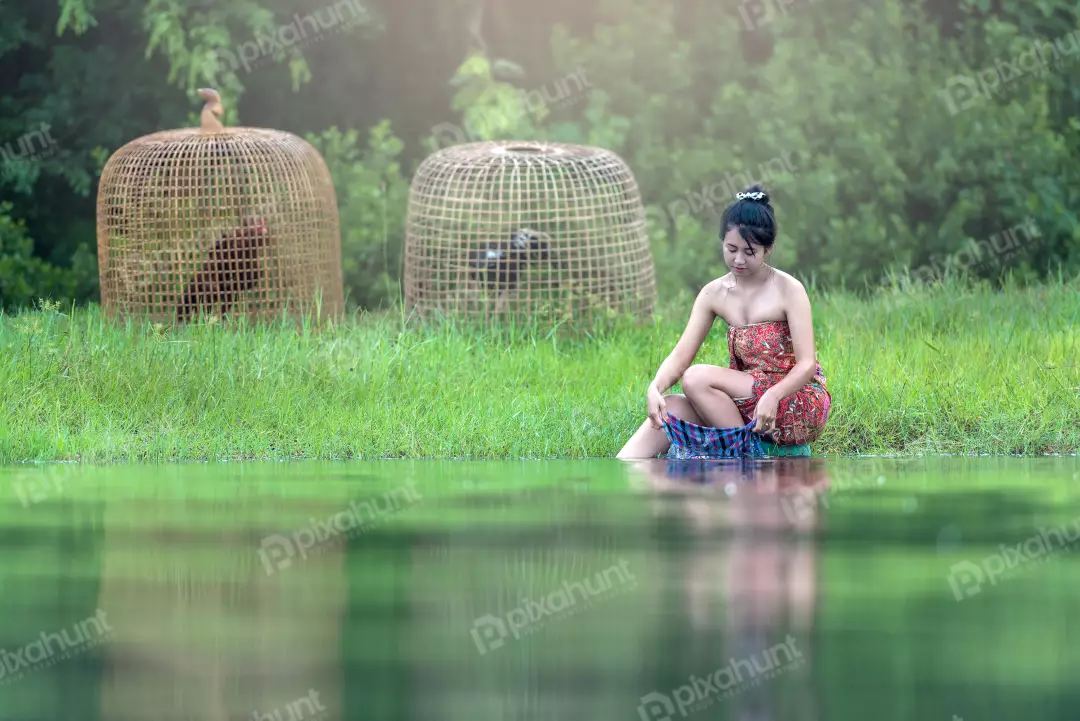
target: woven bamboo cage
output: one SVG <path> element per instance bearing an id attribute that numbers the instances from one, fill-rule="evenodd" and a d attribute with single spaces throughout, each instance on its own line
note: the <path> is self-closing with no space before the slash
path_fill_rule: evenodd
<path id="1" fill-rule="evenodd" d="M 216 116 L 224 112 L 217 91 L 204 89 L 201 127 L 163 131 L 139 138 L 116 150 L 103 169 L 97 200 L 97 236 L 102 305 L 107 314 L 145 316 L 158 321 L 187 321 L 199 315 L 265 317 L 315 314 L 324 317 L 344 310 L 340 233 L 336 196 L 329 172 L 317 150 L 304 140 L 287 132 L 251 127 L 224 127 Z"/>
<path id="2" fill-rule="evenodd" d="M 418 169 L 411 186 L 406 230 L 404 284 L 406 306 L 421 316 L 433 314 L 489 320 L 511 316 L 544 316 L 552 313 L 577 318 L 597 312 L 636 315 L 650 314 L 656 303 L 655 267 L 646 232 L 645 214 L 636 180 L 626 163 L 614 153 L 600 148 L 557 143 L 495 141 L 464 144 L 444 149 L 426 158 Z"/>

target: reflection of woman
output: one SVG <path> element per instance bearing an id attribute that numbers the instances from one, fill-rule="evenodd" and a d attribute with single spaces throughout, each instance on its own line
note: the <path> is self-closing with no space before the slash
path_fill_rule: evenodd
<path id="1" fill-rule="evenodd" d="M 306 518 L 326 518 L 338 509 L 329 503 L 302 509 L 268 509 L 238 502 L 213 504 L 167 495 L 108 502 L 105 516 L 105 544 L 100 601 L 115 632 L 106 649 L 106 670 L 102 696 L 103 720 L 112 721 L 143 719 L 217 721 L 231 719 L 302 718 L 306 721 L 333 721 L 341 718 L 340 623 L 344 597 L 341 540 L 323 541 L 317 554 L 293 558 L 290 566 L 269 574 L 258 553 L 263 539 L 283 529 L 258 528 L 251 520 L 256 512 L 302 529 Z M 216 497 L 237 495 L 217 487 Z"/>
<path id="2" fill-rule="evenodd" d="M 825 466 L 808 459 L 779 459 L 760 463 L 745 463 L 645 460 L 634 464 L 646 483 L 660 494 L 661 514 L 684 518 L 683 530 L 690 536 L 676 547 L 681 567 L 674 582 L 683 589 L 679 611 L 662 613 L 667 619 L 689 616 L 690 628 L 685 640 L 663 663 L 682 667 L 674 677 L 665 673 L 672 688 L 719 669 L 732 660 L 746 662 L 729 698 L 738 719 L 774 719 L 778 700 L 791 696 L 803 719 L 816 718 L 809 677 L 810 641 L 817 590 L 817 542 L 801 532 L 813 529 L 818 519 L 813 506 L 799 506 L 801 513 L 790 513 L 787 494 L 828 484 Z M 775 677 L 753 684 L 757 672 L 777 672 Z"/>
<path id="3" fill-rule="evenodd" d="M 761 468 L 753 483 L 747 484 L 730 501 L 729 520 L 734 531 L 725 584 L 730 655 L 739 658 L 757 655 L 785 641 L 800 654 L 791 662 L 788 656 L 777 653 L 775 658 L 784 664 L 777 679 L 749 689 L 745 697 L 746 705 L 740 718 L 753 719 L 774 717 L 769 700 L 775 692 L 773 685 L 793 688 L 793 695 L 805 697 L 798 705 L 800 719 L 812 719 L 818 716 L 810 686 L 811 638 L 817 594 L 817 541 L 800 532 L 815 529 L 818 519 L 815 506 L 800 514 L 790 514 L 786 502 L 791 492 L 828 484 L 827 473 L 823 464 L 802 459 L 782 459 Z"/>

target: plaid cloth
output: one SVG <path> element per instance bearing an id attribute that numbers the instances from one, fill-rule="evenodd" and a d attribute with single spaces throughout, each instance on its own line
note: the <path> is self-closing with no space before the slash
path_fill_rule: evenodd
<path id="1" fill-rule="evenodd" d="M 666 462 L 665 474 L 668 479 L 684 481 L 705 485 L 712 483 L 718 478 L 717 469 L 728 465 L 715 460 L 693 459 L 679 459 L 669 458 Z M 731 474 L 724 474 L 727 478 Z"/>
<path id="2" fill-rule="evenodd" d="M 678 418 L 667 412 L 663 427 L 671 443 L 666 457 L 670 459 L 760 458 L 766 458 L 767 455 L 762 447 L 762 437 L 750 431 L 755 424 L 754 420 L 742 427 L 718 428 L 697 425 Z"/>

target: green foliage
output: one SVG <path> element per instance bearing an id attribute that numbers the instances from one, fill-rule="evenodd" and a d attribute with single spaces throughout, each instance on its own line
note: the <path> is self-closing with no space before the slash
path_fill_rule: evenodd
<path id="1" fill-rule="evenodd" d="M 77 34 L 82 34 L 86 32 L 92 27 L 96 26 L 97 22 L 91 13 L 93 9 L 93 0 L 60 0 L 60 16 L 56 26 L 56 35 L 62 35 L 69 26 Z"/>
<path id="2" fill-rule="evenodd" d="M 641 2 L 639 13 L 621 13 L 622 3 L 607 3 L 610 21 L 588 41 L 560 36 L 556 54 L 584 65 L 617 102 L 615 112 L 585 118 L 590 131 L 606 128 L 622 107 L 636 119 L 632 131 L 620 146 L 640 179 L 650 210 L 662 287 L 677 284 L 695 287 L 723 269 L 718 255 L 718 215 L 741 187 L 761 178 L 773 192 L 782 232 L 774 259 L 780 265 L 828 283 L 857 287 L 876 280 L 889 264 L 916 267 L 926 264 L 933 253 L 948 254 L 1031 219 L 1051 238 L 1051 250 L 1026 260 L 1047 269 L 1051 258 L 1077 259 L 1080 169 L 1060 128 L 1054 128 L 1048 105 L 1048 79 L 1038 75 L 1016 82 L 1007 95 L 952 112 L 959 99 L 943 97 L 951 77 L 969 73 L 964 45 L 944 40 L 922 13 L 897 0 L 869 5 L 851 0 L 828 0 L 775 19 L 764 28 L 772 37 L 772 54 L 753 67 L 742 60 L 740 46 L 747 36 L 736 17 L 703 25 L 689 47 L 677 37 L 670 5 Z M 1022 44 L 1017 26 L 997 20 L 980 48 L 992 58 L 1013 56 Z M 705 78 L 715 66 L 732 69 L 719 83 Z M 990 262 L 986 274 L 997 275 L 1003 268 Z"/>
<path id="3" fill-rule="evenodd" d="M 482 53 L 474 52 L 467 57 L 449 80 L 449 85 L 456 89 L 451 101 L 451 108 L 460 114 L 461 125 L 445 124 L 434 127 L 431 135 L 422 139 L 421 143 L 428 153 L 447 146 L 468 142 L 501 139 L 537 139 L 541 137 L 540 124 L 546 116 L 546 108 L 533 108 L 523 99 L 523 91 L 502 78 L 519 78 L 522 73 L 521 67 L 502 59 L 490 60 Z"/>
<path id="4" fill-rule="evenodd" d="M 491 63 L 481 54 L 472 54 L 459 68 L 451 83 L 459 88 L 451 104 L 453 110 L 462 112 L 465 127 L 479 139 L 518 138 L 535 134 L 534 121 L 543 121 L 545 114 L 543 110 L 534 114 L 520 102 L 519 90 L 511 84 L 496 79 Z"/>
<path id="5" fill-rule="evenodd" d="M 342 231 L 343 276 L 347 295 L 351 303 L 367 308 L 384 308 L 399 300 L 404 227 L 409 187 L 397 159 L 405 146 L 392 132 L 389 121 L 384 121 L 370 130 L 367 148 L 360 145 L 359 134 L 354 130 L 342 132 L 335 127 L 309 139 L 324 157 L 332 176 L 337 194 Z"/>
<path id="6" fill-rule="evenodd" d="M 86 302 L 97 289 L 97 258 L 86 245 L 80 246 L 74 256 L 71 268 L 60 268 L 33 254 L 33 241 L 27 234 L 24 222 L 11 217 L 13 206 L 9 203 L 0 203 L 0 308 L 10 311 L 29 307 L 36 298 L 52 298 L 56 300 Z"/>
<path id="7" fill-rule="evenodd" d="M 774 262 L 826 286 L 875 285 L 887 270 L 919 272 L 1029 220 L 1042 235 L 1025 253 L 987 258 L 965 270 L 992 279 L 1008 270 L 1033 280 L 1063 267 L 1080 268 L 1080 115 L 1079 52 L 1061 57 L 1049 69 L 1006 80 L 991 98 L 957 94 L 957 82 L 975 83 L 1029 51 L 1036 41 L 1077 40 L 1080 6 L 1075 0 L 948 0 L 926 3 L 921 0 L 818 0 L 787 7 L 753 31 L 745 28 L 745 4 L 651 0 L 604 0 L 581 12 L 569 12 L 569 0 L 498 8 L 462 0 L 413 14 L 392 0 L 364 0 L 357 28 L 331 28 L 312 42 L 264 42 L 297 20 L 296 0 L 152 0 L 138 5 L 114 0 L 10 0 L 0 5 L 0 59 L 19 72 L 0 73 L 0 148 L 16 147 L 49 127 L 49 150 L 0 157 L 0 191 L 15 198 L 36 258 L 67 267 L 83 245 L 93 250 L 93 194 L 104 159 L 126 142 L 158 129 L 195 124 L 199 106 L 193 88 L 210 85 L 223 92 L 227 125 L 250 124 L 337 139 L 329 151 L 342 202 L 347 281 L 357 302 L 378 306 L 396 295 L 407 168 L 437 147 L 473 140 L 502 138 L 547 139 L 603 146 L 627 159 L 643 192 L 662 293 L 692 290 L 724 270 L 717 247 L 718 216 L 740 186 L 761 178 L 774 193 L 782 230 Z M 588 82 L 567 104 L 543 102 L 540 96 L 574 71 Z M 420 140 L 404 146 L 376 129 L 386 118 L 400 137 Z M 461 53 L 481 32 L 483 53 Z M 431 126 L 447 109 L 457 114 L 454 123 Z M 354 145 L 374 126 L 380 139 Z M 299 15 L 341 4 L 314 3 Z M 525 23 L 531 32 L 508 32 Z"/>

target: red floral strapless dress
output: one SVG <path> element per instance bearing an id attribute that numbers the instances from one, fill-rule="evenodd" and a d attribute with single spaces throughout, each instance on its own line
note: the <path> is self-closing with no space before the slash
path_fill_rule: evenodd
<path id="1" fill-rule="evenodd" d="M 730 357 L 730 368 L 748 373 L 754 377 L 752 396 L 734 399 L 745 421 L 751 421 L 757 405 L 764 392 L 787 376 L 796 363 L 789 327 L 787 321 L 769 321 L 742 326 L 730 326 L 728 330 L 728 342 Z M 816 440 L 825 428 L 831 404 L 831 398 L 822 367 L 818 362 L 813 377 L 803 388 L 781 400 L 777 407 L 776 429 L 771 435 L 777 445 L 800 445 Z"/>

